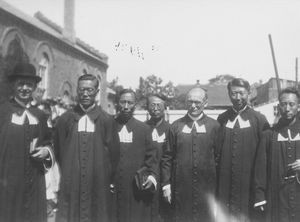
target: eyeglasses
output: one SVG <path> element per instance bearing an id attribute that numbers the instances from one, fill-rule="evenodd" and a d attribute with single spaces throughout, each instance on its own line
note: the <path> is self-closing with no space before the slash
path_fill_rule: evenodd
<path id="1" fill-rule="evenodd" d="M 78 88 L 78 93 L 80 94 L 84 94 L 85 90 L 86 91 L 88 95 L 92 95 L 96 93 L 97 90 L 94 88 Z"/>
<path id="2" fill-rule="evenodd" d="M 190 105 L 195 104 L 197 106 L 204 106 L 206 102 L 207 101 L 201 101 L 187 100 L 187 104 Z"/>

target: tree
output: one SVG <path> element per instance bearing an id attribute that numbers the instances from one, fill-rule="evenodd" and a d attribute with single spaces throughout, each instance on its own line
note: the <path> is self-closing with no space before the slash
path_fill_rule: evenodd
<path id="1" fill-rule="evenodd" d="M 125 88 L 117 82 L 119 82 L 119 78 L 117 77 L 115 78 L 110 82 L 108 82 L 107 86 L 111 89 L 117 94 Z"/>
<path id="2" fill-rule="evenodd" d="M 136 91 L 138 104 L 137 108 L 143 109 L 147 109 L 146 100 L 149 95 L 154 94 L 159 94 L 166 97 L 167 99 L 171 99 L 174 98 L 175 94 L 175 88 L 172 82 L 169 81 L 166 85 L 162 85 L 162 81 L 163 82 L 161 78 L 154 75 L 149 75 L 151 76 L 147 76 L 145 79 L 142 77 L 140 77 L 138 89 Z"/>
<path id="3" fill-rule="evenodd" d="M 230 81 L 235 78 L 235 77 L 229 74 L 225 74 L 223 75 L 217 75 L 216 77 L 209 79 L 209 84 L 224 85 L 225 85 Z"/>

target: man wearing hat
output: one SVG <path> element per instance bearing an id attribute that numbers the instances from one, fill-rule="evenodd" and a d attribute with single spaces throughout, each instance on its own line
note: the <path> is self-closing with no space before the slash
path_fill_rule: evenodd
<path id="1" fill-rule="evenodd" d="M 37 221 L 41 222 L 46 221 L 46 202 L 45 179 L 44 175 L 46 166 L 51 165 L 53 155 L 49 136 L 50 136 L 47 126 L 47 118 L 45 114 L 37 108 L 30 105 L 32 100 L 32 94 L 41 78 L 36 75 L 36 70 L 34 66 L 30 64 L 18 64 L 8 78 L 12 84 L 13 92 L 13 98 L 10 100 L 0 105 L 0 221 L 7 221 L 11 222 L 24 221 Z"/>

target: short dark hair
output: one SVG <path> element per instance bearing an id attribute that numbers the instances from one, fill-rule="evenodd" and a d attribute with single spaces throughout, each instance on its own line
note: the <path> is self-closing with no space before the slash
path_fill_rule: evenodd
<path id="1" fill-rule="evenodd" d="M 250 89 L 250 85 L 248 81 L 241 78 L 236 78 L 232 79 L 229 83 L 228 81 L 227 87 L 228 91 L 230 91 L 232 86 L 236 86 L 245 88 L 249 93 Z"/>
<path id="2" fill-rule="evenodd" d="M 148 108 L 149 102 L 150 97 L 156 97 L 160 99 L 165 103 L 166 103 L 167 98 L 165 98 L 167 97 L 161 94 L 155 93 L 156 94 L 151 94 L 148 96 L 146 101 L 147 103 L 146 104 Z"/>
<path id="3" fill-rule="evenodd" d="M 99 87 L 99 80 L 95 75 L 91 74 L 83 74 L 85 75 L 81 75 L 78 79 L 77 83 L 81 82 L 79 81 L 87 80 L 96 81 L 96 89 L 100 88 Z"/>
<path id="4" fill-rule="evenodd" d="M 284 94 L 295 94 L 297 97 L 299 102 L 300 96 L 299 92 L 296 88 L 292 87 L 288 87 L 286 88 L 281 90 L 278 96 L 278 100 L 280 100 L 280 97 Z"/>
<path id="5" fill-rule="evenodd" d="M 129 88 L 124 88 L 126 89 L 121 90 L 118 94 L 116 98 L 116 102 L 118 103 L 122 95 L 128 93 L 132 94 L 134 96 L 135 102 L 137 100 L 136 95 L 136 94 L 133 90 Z"/>

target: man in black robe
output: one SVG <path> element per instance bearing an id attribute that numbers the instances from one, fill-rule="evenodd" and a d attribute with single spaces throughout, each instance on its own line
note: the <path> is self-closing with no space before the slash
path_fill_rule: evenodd
<path id="1" fill-rule="evenodd" d="M 275 222 L 293 222 L 300 221 L 300 119 L 297 117 L 298 113 L 300 97 L 299 92 L 293 88 L 286 88 L 281 91 L 279 95 L 279 103 L 278 108 L 281 115 L 279 121 L 272 129 L 265 132 L 259 147 L 259 151 L 256 162 L 255 185 L 255 207 L 259 210 L 266 212 L 266 218 L 262 221 Z"/>
<path id="2" fill-rule="evenodd" d="M 207 96 L 206 91 L 199 87 L 195 87 L 189 91 L 186 98 L 188 113 L 183 117 L 177 120 L 171 125 L 167 138 L 167 147 L 164 152 L 162 159 L 162 177 L 163 195 L 166 200 L 172 204 L 172 221 L 186 222 L 197 221 L 206 221 L 204 222 L 214 221 L 213 206 L 210 206 L 210 199 L 214 199 L 216 184 L 216 165 L 215 158 L 216 151 L 215 146 L 215 142 L 219 126 L 217 121 L 205 115 L 203 110 L 207 103 Z"/>
<path id="3" fill-rule="evenodd" d="M 236 78 L 229 82 L 227 87 L 229 96 L 233 105 L 233 106 L 223 113 L 219 115 L 218 120 L 221 126 L 218 138 L 218 183 L 217 192 L 218 198 L 221 202 L 225 213 L 236 218 L 239 221 L 247 221 L 250 219 L 253 208 L 253 203 L 254 191 L 252 186 L 253 182 L 254 168 L 254 160 L 256 156 L 258 144 L 265 129 L 269 128 L 269 125 L 265 117 L 248 106 L 248 99 L 250 92 L 250 86 L 248 82 L 240 78 Z"/>
<path id="4" fill-rule="evenodd" d="M 166 142 L 166 136 L 169 129 L 170 125 L 165 119 L 165 97 L 157 94 L 152 94 L 147 99 L 147 104 L 148 112 L 151 118 L 146 122 L 151 128 L 151 133 L 152 141 L 155 145 L 158 152 L 158 157 L 159 167 L 161 160 L 162 155 Z M 160 170 L 160 166 L 159 169 L 157 180 L 158 184 L 157 191 L 153 199 L 152 210 L 152 216 L 153 220 L 163 221 L 165 218 L 167 221 L 169 214 L 168 216 L 170 205 L 163 200 L 162 195 L 160 183 L 160 179 L 161 175 Z"/>
<path id="5" fill-rule="evenodd" d="M 47 127 L 47 117 L 42 111 L 35 107 L 31 106 L 32 94 L 41 78 L 36 75 L 36 70 L 34 66 L 30 64 L 18 64 L 15 68 L 12 75 L 9 76 L 13 86 L 13 98 L 10 100 L 0 105 L 0 221 L 11 222 L 17 222 L 21 221 L 28 222 L 44 222 L 47 220 L 46 209 L 45 169 L 51 162 L 51 157 L 53 157 L 50 138 L 50 133 Z"/>
<path id="6" fill-rule="evenodd" d="M 61 168 L 61 178 L 60 189 L 58 197 L 58 211 L 56 221 L 61 222 L 83 222 L 106 221 L 111 221 L 114 213 L 113 210 L 112 195 L 110 188 L 114 182 L 114 174 L 118 163 L 119 153 L 119 145 L 117 132 L 114 126 L 114 120 L 95 103 L 95 98 L 98 92 L 99 81 L 95 76 L 88 74 L 79 77 L 77 89 L 78 100 L 79 104 L 72 109 L 63 114 L 57 121 L 55 132 L 55 149 L 58 161 Z"/>
<path id="7" fill-rule="evenodd" d="M 133 114 L 136 104 L 136 97 L 134 92 L 129 89 L 125 89 L 118 95 L 117 104 L 118 114 L 115 120 L 118 129 L 120 141 L 120 160 L 118 169 L 116 186 L 117 192 L 117 221 L 122 222 L 137 222 L 141 221 L 145 222 L 152 221 L 151 212 L 153 193 L 157 188 L 157 180 L 156 182 L 158 168 L 157 155 L 157 150 L 151 140 L 151 130 L 148 125 L 134 118 Z M 145 178 L 139 181 L 140 177 Z M 141 173 L 136 174 L 137 170 Z"/>

